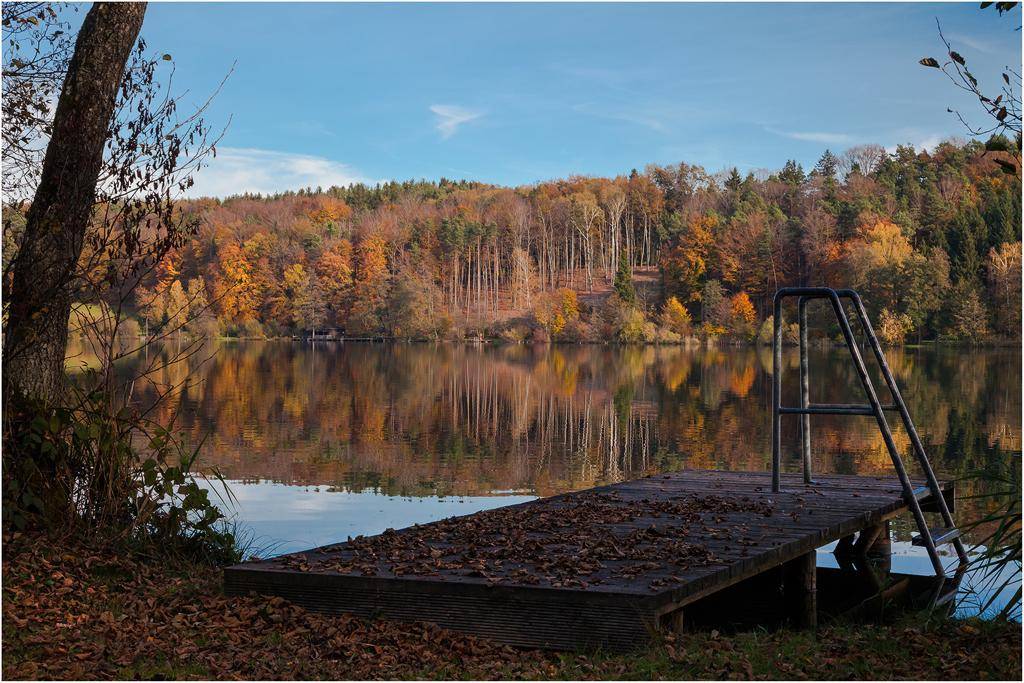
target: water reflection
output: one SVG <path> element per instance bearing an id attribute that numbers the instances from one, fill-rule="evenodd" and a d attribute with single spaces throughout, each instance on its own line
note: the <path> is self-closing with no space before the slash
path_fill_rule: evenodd
<path id="1" fill-rule="evenodd" d="M 181 384 L 181 390 L 160 408 L 164 414 L 178 413 L 178 424 L 195 442 L 207 434 L 201 458 L 232 480 L 332 486 L 354 492 L 372 490 L 391 495 L 487 495 L 496 490 L 529 492 L 542 495 L 633 477 L 645 472 L 690 467 L 762 471 L 770 466 L 770 355 L 767 349 L 626 348 L 593 346 L 318 345 L 267 342 L 217 345 L 185 362 L 172 364 L 136 385 L 135 400 L 151 403 L 159 387 Z M 1020 354 L 1002 350 L 892 350 L 888 357 L 938 473 L 952 478 L 995 459 L 1021 453 Z M 889 457 L 871 417 L 814 416 L 812 430 L 817 471 L 872 474 L 892 472 Z M 859 400 L 854 369 L 839 350 L 817 350 L 811 357 L 812 401 L 845 402 Z M 787 469 L 798 469 L 796 419 L 783 419 Z M 796 403 L 795 353 L 786 354 L 785 401 Z M 896 441 L 913 469 L 907 434 L 896 428 Z"/>

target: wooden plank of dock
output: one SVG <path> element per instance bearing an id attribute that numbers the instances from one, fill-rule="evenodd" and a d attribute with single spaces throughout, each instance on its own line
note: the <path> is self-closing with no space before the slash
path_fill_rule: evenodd
<path id="1" fill-rule="evenodd" d="M 256 593 L 281 596 L 314 611 L 427 622 L 512 645 L 558 649 L 601 648 L 620 650 L 640 645 L 660 629 L 677 625 L 683 607 L 738 582 L 783 566 L 803 568 L 797 579 L 785 582 L 795 590 L 788 600 L 813 611 L 813 583 L 806 570 L 816 548 L 880 524 L 908 509 L 896 479 L 824 474 L 807 487 L 798 475 L 784 475 L 781 493 L 771 493 L 770 473 L 688 470 L 579 491 L 398 530 L 261 561 L 244 563 L 225 569 L 225 591 L 232 595 Z M 952 497 L 952 484 L 943 484 L 944 496 Z M 929 495 L 923 491 L 918 495 L 925 506 Z"/>

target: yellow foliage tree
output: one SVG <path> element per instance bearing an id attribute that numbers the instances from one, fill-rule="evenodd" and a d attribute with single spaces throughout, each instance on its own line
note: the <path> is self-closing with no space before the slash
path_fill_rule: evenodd
<path id="1" fill-rule="evenodd" d="M 579 309 L 576 291 L 566 288 L 562 288 L 538 297 L 533 312 L 535 321 L 547 330 L 551 335 L 556 336 L 560 334 L 568 323 L 579 319 Z"/>
<path id="2" fill-rule="evenodd" d="M 1002 243 L 997 250 L 993 246 L 988 255 L 988 276 L 991 289 L 993 308 L 995 313 L 997 331 L 1009 337 L 1019 336 L 1021 320 L 1022 270 L 1022 256 L 1021 241 L 1010 243 Z"/>
<path id="3" fill-rule="evenodd" d="M 684 234 L 680 238 L 677 244 L 663 256 L 660 263 L 663 285 L 667 293 L 681 297 L 686 301 L 698 301 L 701 297 L 701 282 L 707 270 L 707 261 L 713 241 L 713 231 L 719 222 L 713 214 L 693 217 L 688 223 Z"/>
<path id="4" fill-rule="evenodd" d="M 388 282 L 387 243 L 384 238 L 378 235 L 369 235 L 362 240 L 359 245 L 353 289 L 353 303 L 347 323 L 353 332 L 365 334 L 376 334 L 381 331 L 383 323 L 382 319 L 388 291 Z"/>
<path id="5" fill-rule="evenodd" d="M 349 240 L 341 240 L 329 249 L 324 251 L 314 265 L 314 269 L 325 297 L 325 302 L 335 321 L 340 323 L 343 319 L 348 299 L 351 293 L 353 284 L 352 253 L 352 248 Z"/>
<path id="6" fill-rule="evenodd" d="M 852 267 L 861 277 L 865 277 L 871 270 L 882 267 L 902 265 L 913 253 L 913 247 L 898 225 L 886 219 L 881 219 L 860 227 L 858 236 L 850 246 L 850 258 Z"/>
<path id="7" fill-rule="evenodd" d="M 284 285 L 287 293 L 292 296 L 296 294 L 306 280 L 307 276 L 304 266 L 300 263 L 294 263 L 286 268 L 283 274 Z"/>
<path id="8" fill-rule="evenodd" d="M 256 306 L 260 298 L 260 292 L 255 291 L 252 266 L 237 243 L 232 242 L 225 245 L 219 250 L 218 259 L 221 276 L 215 284 L 214 291 L 217 308 L 224 319 L 239 323 L 244 323 L 255 319 Z"/>
<path id="9" fill-rule="evenodd" d="M 732 319 L 733 331 L 743 334 L 749 334 L 752 332 L 756 318 L 756 313 L 752 303 L 746 292 L 742 291 L 733 296 L 730 301 L 730 311 Z"/>
<path id="10" fill-rule="evenodd" d="M 903 342 L 907 335 L 913 328 L 913 324 L 909 316 L 905 314 L 891 312 L 889 309 L 885 308 L 880 313 L 878 325 L 878 335 L 884 343 L 893 344 L 898 344 Z"/>
<path id="11" fill-rule="evenodd" d="M 338 223 L 349 218 L 352 212 L 351 208 L 343 201 L 328 197 L 320 199 L 318 208 L 308 213 L 308 217 L 314 224 L 330 233 L 336 232 L 336 227 Z"/>
<path id="12" fill-rule="evenodd" d="M 672 295 L 666 302 L 661 315 L 661 325 L 665 328 L 679 335 L 686 335 L 690 334 L 692 327 L 692 320 L 688 311 L 676 297 Z"/>

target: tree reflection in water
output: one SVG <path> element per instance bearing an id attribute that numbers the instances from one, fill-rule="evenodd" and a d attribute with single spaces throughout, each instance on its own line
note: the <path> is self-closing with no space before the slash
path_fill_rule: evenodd
<path id="1" fill-rule="evenodd" d="M 242 342 L 209 344 L 207 352 L 166 367 L 136 386 L 134 399 L 144 405 L 155 399 L 158 387 L 185 383 L 173 399 L 158 406 L 165 418 L 176 412 L 179 426 L 194 443 L 206 435 L 201 460 L 232 480 L 327 486 L 348 491 L 371 490 L 391 495 L 483 495 L 510 491 L 545 495 L 682 467 L 755 470 L 770 468 L 770 351 L 766 348 L 685 349 L 680 347 L 548 346 Z M 994 459 L 1021 453 L 1021 369 L 1019 352 L 1008 349 L 892 349 L 887 354 L 938 473 L 958 477 Z M 872 418 L 815 416 L 812 427 L 816 471 L 865 474 L 891 473 L 888 455 Z M 842 349 L 818 349 L 811 356 L 812 401 L 859 402 L 855 371 Z M 796 419 L 783 419 L 787 468 L 798 471 Z M 785 403 L 797 403 L 796 353 L 786 351 Z M 909 440 L 896 428 L 896 442 L 911 463 Z M 143 362 L 136 358 L 122 368 L 126 375 Z"/>

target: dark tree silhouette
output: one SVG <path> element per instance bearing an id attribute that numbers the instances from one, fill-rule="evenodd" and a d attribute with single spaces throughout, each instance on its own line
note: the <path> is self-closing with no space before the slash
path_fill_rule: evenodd
<path id="1" fill-rule="evenodd" d="M 86 237 L 116 99 L 127 61 L 140 32 L 146 9 L 146 3 L 96 3 L 84 19 L 61 91 L 54 117 L 52 136 L 45 155 L 40 180 L 28 214 L 11 285 L 4 351 L 4 391 L 9 396 L 12 389 L 41 400 L 53 400 L 63 387 L 69 315 L 72 302 L 68 284 L 74 276 Z"/>

